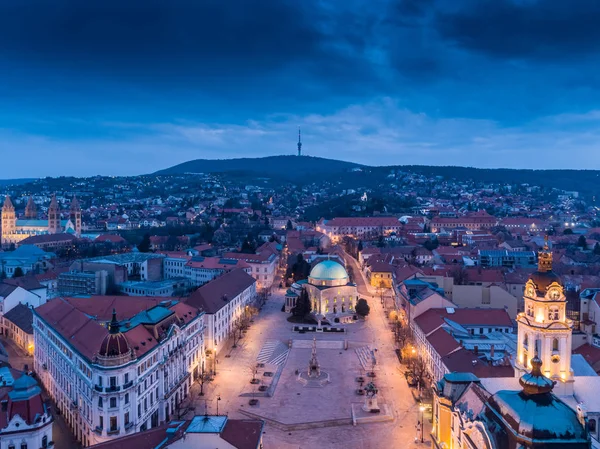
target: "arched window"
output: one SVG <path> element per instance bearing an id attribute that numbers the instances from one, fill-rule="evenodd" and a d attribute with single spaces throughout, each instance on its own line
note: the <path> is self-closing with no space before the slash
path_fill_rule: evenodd
<path id="1" fill-rule="evenodd" d="M 595 419 L 589 419 L 588 424 L 588 426 L 590 433 L 594 433 L 595 435 L 596 429 L 596 424 L 597 424 Z"/>
<path id="2" fill-rule="evenodd" d="M 558 306 L 551 306 L 549 310 L 549 320 L 552 320 L 557 321 L 560 319 L 559 316 L 559 310 Z"/>
<path id="3" fill-rule="evenodd" d="M 528 336 L 529 335 L 525 334 L 523 340 L 523 345 L 526 349 L 528 346 Z"/>
<path id="4" fill-rule="evenodd" d="M 556 337 L 555 339 L 554 337 L 552 345 L 552 350 L 555 351 L 559 351 L 559 341 Z"/>

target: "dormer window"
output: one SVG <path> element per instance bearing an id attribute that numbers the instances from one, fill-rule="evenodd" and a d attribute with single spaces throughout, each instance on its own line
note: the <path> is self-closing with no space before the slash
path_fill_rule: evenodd
<path id="1" fill-rule="evenodd" d="M 532 303 L 527 305 L 527 310 L 526 312 L 527 316 L 532 317 L 534 316 L 534 311 Z"/>
<path id="2" fill-rule="evenodd" d="M 548 319 L 551 321 L 558 321 L 559 319 L 559 308 L 555 306 L 551 307 L 550 306 L 548 313 Z"/>

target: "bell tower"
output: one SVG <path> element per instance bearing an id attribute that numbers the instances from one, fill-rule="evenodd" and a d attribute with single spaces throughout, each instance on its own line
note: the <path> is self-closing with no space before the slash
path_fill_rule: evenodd
<path id="1" fill-rule="evenodd" d="M 56 195 L 53 195 L 51 202 L 48 209 L 48 234 L 54 234 L 59 233 L 61 228 L 60 223 L 60 210 L 57 202 Z"/>
<path id="2" fill-rule="evenodd" d="M 37 219 L 37 208 L 33 199 L 33 196 L 30 196 L 27 203 L 25 210 L 25 218 L 28 219 Z"/>
<path id="3" fill-rule="evenodd" d="M 13 205 L 9 195 L 6 195 L 4 204 L 2 208 L 1 217 L 1 234 L 1 244 L 8 244 L 12 242 L 10 235 L 16 232 L 16 216 L 15 209 Z"/>
<path id="4" fill-rule="evenodd" d="M 566 310 L 567 302 L 560 279 L 552 270 L 552 253 L 548 246 L 547 236 L 543 249 L 538 254 L 538 270 L 532 273 L 525 286 L 524 299 L 524 312 L 519 313 L 517 317 L 518 330 L 517 353 L 517 359 L 515 365 L 516 375 L 519 376 L 532 369 L 532 361 L 537 354 L 542 363 L 544 375 L 557 382 L 557 390 L 566 393 L 572 391 L 573 373 L 571 366 L 571 346 L 573 321 L 566 317 Z"/>
<path id="5" fill-rule="evenodd" d="M 81 223 L 82 225 L 81 214 L 82 214 L 80 205 L 75 195 L 74 196 L 70 205 L 70 220 L 75 227 L 75 232 L 78 237 L 81 235 Z"/>

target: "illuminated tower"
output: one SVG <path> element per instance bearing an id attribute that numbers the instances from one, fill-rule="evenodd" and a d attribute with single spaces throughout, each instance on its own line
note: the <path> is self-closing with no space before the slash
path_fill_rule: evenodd
<path id="1" fill-rule="evenodd" d="M 81 208 L 79 202 L 75 195 L 71 201 L 70 208 L 70 220 L 75 227 L 75 232 L 77 236 L 81 236 Z"/>
<path id="2" fill-rule="evenodd" d="M 48 209 L 48 233 L 53 234 L 59 233 L 61 228 L 60 221 L 60 210 L 55 195 L 53 195 L 51 202 Z"/>
<path id="3" fill-rule="evenodd" d="M 298 136 L 298 142 L 297 146 L 298 150 L 298 156 L 302 156 L 302 152 L 301 154 L 302 148 L 301 135 L 301 131 L 299 127 Z"/>
<path id="4" fill-rule="evenodd" d="M 9 196 L 7 194 L 4 204 L 2 208 L 1 217 L 1 223 L 2 227 L 1 230 L 2 234 L 1 243 L 6 244 L 11 243 L 10 235 L 16 231 L 16 216 L 14 207 Z"/>
<path id="5" fill-rule="evenodd" d="M 541 359 L 544 375 L 558 382 L 556 388 L 567 394 L 572 391 L 573 373 L 571 367 L 572 321 L 566 317 L 566 309 L 567 301 L 559 278 L 552 270 L 552 253 L 548 248 L 547 236 L 544 248 L 538 254 L 538 270 L 531 274 L 526 284 L 524 295 L 524 311 L 517 315 L 518 331 L 516 370 L 516 375 L 519 376 L 532 368 L 531 361 L 536 355 Z"/>
<path id="6" fill-rule="evenodd" d="M 25 210 L 25 219 L 37 219 L 37 209 L 34 201 L 32 196 L 30 196 L 27 204 Z"/>

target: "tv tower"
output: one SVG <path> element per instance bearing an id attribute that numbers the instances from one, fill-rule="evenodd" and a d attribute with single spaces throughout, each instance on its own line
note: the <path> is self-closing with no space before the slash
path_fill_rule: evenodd
<path id="1" fill-rule="evenodd" d="M 301 154 L 302 148 L 301 135 L 301 131 L 299 127 L 298 136 L 298 141 L 297 145 L 298 151 L 298 156 L 302 156 L 302 152 Z"/>

